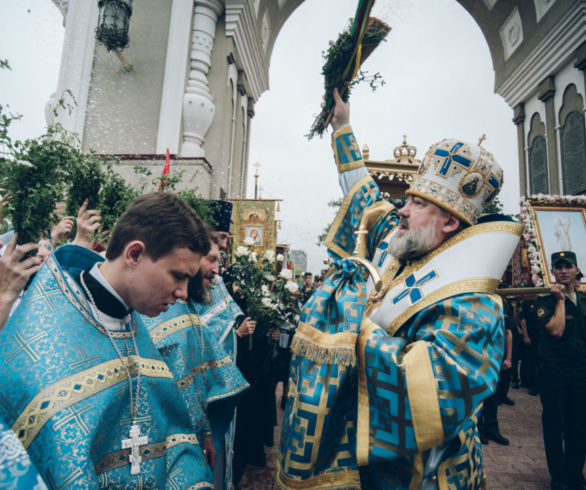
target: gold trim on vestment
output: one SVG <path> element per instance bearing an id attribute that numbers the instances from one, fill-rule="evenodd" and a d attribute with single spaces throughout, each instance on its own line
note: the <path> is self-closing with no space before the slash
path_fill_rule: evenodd
<path id="1" fill-rule="evenodd" d="M 393 289 L 415 271 L 419 270 L 437 256 L 453 246 L 473 236 L 494 232 L 511 234 L 520 236 L 523 230 L 523 225 L 514 222 L 496 221 L 476 225 L 464 229 L 418 260 L 410 260 L 405 262 L 405 267 L 399 276 L 395 277 L 396 272 L 402 263 L 394 258 L 382 274 L 383 287 L 380 292 L 372 290 L 368 300 L 365 312 L 366 316 L 370 315 L 382 302 L 388 292 Z M 463 287 L 458 287 L 451 284 L 438 289 L 422 300 L 414 304 L 388 325 L 387 331 L 392 335 L 405 321 L 424 307 L 449 296 L 469 292 L 483 292 L 494 293 L 500 280 L 491 278 L 473 278 L 475 279 L 461 280 L 456 282 Z M 470 285 L 473 289 L 465 292 L 463 285 L 465 281 L 471 281 Z M 447 294 L 437 292 L 453 286 L 453 289 Z M 484 285 L 481 281 L 487 281 Z"/>
<path id="2" fill-rule="evenodd" d="M 153 329 L 149 331 L 149 333 L 155 345 L 170 335 L 182 330 L 191 326 L 197 326 L 204 325 L 198 315 L 194 313 L 192 314 L 181 315 L 165 321 Z"/>
<path id="3" fill-rule="evenodd" d="M 355 350 L 358 333 L 347 332 L 331 333 L 323 332 L 303 322 L 299 322 L 296 332 L 291 343 L 291 349 L 292 353 L 304 357 L 311 361 L 326 364 L 336 363 L 347 366 L 356 364 L 356 352 Z"/>
<path id="4" fill-rule="evenodd" d="M 324 245 L 340 257 L 345 258 L 351 255 L 351 252 L 344 250 L 334 243 L 334 239 L 338 229 L 343 221 L 349 207 L 353 200 L 353 197 L 358 188 L 373 180 L 369 175 L 367 175 L 354 184 L 346 196 L 329 230 L 325 240 Z"/>
<path id="5" fill-rule="evenodd" d="M 359 228 L 363 227 L 367 230 L 371 230 L 371 229 L 379 218 L 386 215 L 395 210 L 395 207 L 389 202 L 385 200 L 376 202 L 366 208 L 363 213 L 360 223 Z M 363 258 L 366 257 L 368 250 L 368 240 L 364 239 L 359 242 L 359 247 L 357 251 L 358 256 Z"/>
<path id="6" fill-rule="evenodd" d="M 180 389 L 184 389 L 191 385 L 195 376 L 206 371 L 210 369 L 218 368 L 226 365 L 233 361 L 230 355 L 228 355 L 221 359 L 204 362 L 192 368 L 189 374 L 182 378 L 177 381 L 177 385 L 178 385 Z"/>
<path id="7" fill-rule="evenodd" d="M 351 126 L 348 125 L 335 131 L 332 135 L 331 143 L 338 172 L 341 173 L 358 168 L 365 167 L 364 160 L 357 141 L 355 137 Z M 350 150 L 353 146 L 360 156 L 360 158 L 351 162 L 345 163 L 341 162 L 339 156 L 337 145 L 335 144 L 337 139 L 346 134 L 352 134 L 354 137 L 354 143 L 344 148 Z"/>
<path id="8" fill-rule="evenodd" d="M 423 457 L 422 453 L 417 452 L 414 456 L 413 465 L 411 471 L 412 477 L 409 486 L 409 490 L 420 490 L 423 479 L 423 474 L 424 468 L 423 461 Z"/>
<path id="9" fill-rule="evenodd" d="M 97 393 L 101 392 L 127 379 L 127 374 L 124 365 L 128 365 L 131 376 L 136 374 L 135 363 L 139 362 L 140 372 L 144 377 L 167 378 L 174 379 L 168 367 L 163 361 L 140 357 L 132 355 L 104 362 L 91 368 L 66 377 L 40 391 L 25 407 L 12 426 L 12 430 L 16 433 L 24 447 L 28 448 L 36 436 L 50 418 L 57 413 L 66 408 Z"/>
<path id="10" fill-rule="evenodd" d="M 358 405 L 356 435 L 357 437 L 357 445 L 356 454 L 358 466 L 363 466 L 368 464 L 370 441 L 370 421 L 369 398 L 366 371 L 366 364 L 365 353 L 366 343 L 376 329 L 382 329 L 368 318 L 364 316 L 362 322 L 357 346 L 358 354 Z"/>
<path id="11" fill-rule="evenodd" d="M 426 341 L 417 341 L 406 346 L 406 353 L 403 359 L 406 379 L 407 395 L 411 411 L 414 434 L 418 450 L 422 452 L 441 443 L 444 439 L 444 434 L 440 411 L 438 390 Z"/>
<path id="12" fill-rule="evenodd" d="M 307 489 L 330 490 L 361 490 L 359 470 L 345 470 L 323 474 L 308 479 L 298 480 L 289 478 L 282 473 L 281 465 L 277 463 L 277 472 L 274 484 L 274 489 L 281 490 L 294 490 Z"/>
<path id="13" fill-rule="evenodd" d="M 470 278 L 472 279 L 459 280 L 436 290 L 407 309 L 386 327 L 387 332 L 392 335 L 410 318 L 425 308 L 444 299 L 460 294 L 469 293 L 482 293 L 493 294 L 501 279 L 483 278 Z"/>
<path id="14" fill-rule="evenodd" d="M 57 264 L 57 260 L 51 254 L 46 261 L 47 264 L 64 295 L 80 314 L 94 327 L 104 335 L 108 337 L 108 333 L 102 325 L 93 317 L 90 305 L 86 297 L 83 293 L 78 283 L 67 273 L 62 270 Z M 125 331 L 110 330 L 110 333 L 113 338 L 122 339 L 126 339 L 131 338 L 136 331 L 136 322 L 131 322 L 131 330 Z"/>
<path id="15" fill-rule="evenodd" d="M 143 460 L 150 460 L 165 456 L 167 450 L 180 444 L 186 443 L 198 446 L 199 444 L 195 434 L 173 434 L 167 437 L 165 441 L 157 442 L 139 447 L 139 454 Z M 131 449 L 128 448 L 108 454 L 101 459 L 94 467 L 95 471 L 97 475 L 109 471 L 125 466 L 130 465 L 129 457 Z"/>

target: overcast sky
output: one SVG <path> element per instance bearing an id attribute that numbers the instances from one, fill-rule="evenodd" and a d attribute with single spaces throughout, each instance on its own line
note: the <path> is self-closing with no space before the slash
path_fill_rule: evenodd
<path id="1" fill-rule="evenodd" d="M 431 144 L 445 138 L 456 138 L 475 143 L 483 133 L 487 136 L 484 145 L 504 168 L 505 184 L 500 196 L 507 213 L 518 213 L 519 188 L 516 133 L 511 110 L 500 96 L 494 94 L 494 74 L 487 44 L 474 20 L 455 0 L 379 0 L 372 11 L 392 27 L 389 37 L 370 57 L 363 68 L 383 75 L 386 85 L 373 93 L 367 85 L 355 87 L 351 99 L 351 120 L 360 146 L 368 143 L 371 158 L 378 161 L 393 158 L 393 147 L 400 145 L 405 133 L 409 144 L 417 146 L 419 159 Z M 255 108 L 256 116 L 252 119 L 248 197 L 253 197 L 254 184 L 252 163 L 261 163 L 259 184 L 264 198 L 283 198 L 280 216 L 284 222 L 278 240 L 308 253 L 310 271 L 321 270 L 325 250 L 316 246 L 317 237 L 333 217 L 334 211 L 327 206 L 328 201 L 341 197 L 328 136 L 309 141 L 304 137 L 319 109 L 323 84 L 321 75 L 322 53 L 354 14 L 357 0 L 306 0 L 287 20 L 275 43 L 270 64 L 270 89 L 262 95 Z M 51 0 L 0 0 L 0 58 L 9 59 L 13 71 L 0 71 L 0 103 L 23 115 L 23 121 L 15 125 L 12 135 L 19 138 L 39 136 L 44 128 L 44 105 L 56 88 L 63 38 L 62 16 Z"/>

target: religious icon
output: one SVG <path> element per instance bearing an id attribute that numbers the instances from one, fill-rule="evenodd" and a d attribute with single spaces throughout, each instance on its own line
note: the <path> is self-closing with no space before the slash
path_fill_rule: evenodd
<path id="1" fill-rule="evenodd" d="M 246 229 L 246 237 L 252 239 L 255 246 L 262 246 L 262 240 L 263 226 L 257 226 L 247 226 Z"/>

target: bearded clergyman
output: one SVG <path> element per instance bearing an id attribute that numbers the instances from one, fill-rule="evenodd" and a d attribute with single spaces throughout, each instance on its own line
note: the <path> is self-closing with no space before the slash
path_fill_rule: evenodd
<path id="1" fill-rule="evenodd" d="M 456 139 L 446 139 L 430 147 L 408 192 L 405 205 L 399 210 L 381 198 L 379 189 L 367 171 L 349 121 L 349 108 L 335 89 L 332 146 L 345 199 L 325 241 L 334 260 L 327 278 L 304 306 L 292 347 L 289 393 L 283 423 L 276 488 L 348 488 L 389 489 L 480 488 L 485 484 L 476 421 L 483 400 L 495 390 L 504 348 L 503 304 L 495 290 L 520 237 L 522 225 L 505 221 L 482 222 L 479 216 L 495 197 L 503 184 L 503 171 L 488 150 Z"/>

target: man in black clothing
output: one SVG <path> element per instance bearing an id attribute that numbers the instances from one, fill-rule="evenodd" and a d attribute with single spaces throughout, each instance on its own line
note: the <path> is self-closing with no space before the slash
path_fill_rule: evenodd
<path id="1" fill-rule="evenodd" d="M 522 303 L 520 317 L 523 344 L 522 347 L 522 357 L 520 374 L 521 380 L 521 386 L 527 387 L 530 395 L 535 396 L 539 393 L 537 372 L 538 364 L 538 354 L 540 335 L 540 325 L 536 313 L 535 300 L 527 300 Z"/>
<path id="2" fill-rule="evenodd" d="M 545 449 L 548 467 L 552 480 L 552 489 L 586 490 L 586 484 L 583 474 L 586 452 L 586 295 L 575 289 L 575 279 L 579 272 L 575 253 L 568 251 L 552 253 L 552 272 L 556 280 L 549 295 L 538 297 L 536 301 L 536 312 L 541 329 L 541 339 L 539 347 L 539 374 L 541 399 L 543 407 L 542 420 Z"/>
<path id="3" fill-rule="evenodd" d="M 509 383 L 512 364 L 512 329 L 514 328 L 512 316 L 512 309 L 509 301 L 503 298 L 503 303 L 505 322 L 505 355 L 501 367 L 497 388 L 495 393 L 484 400 L 483 405 L 483 410 L 478 421 L 478 426 L 479 436 L 482 444 L 487 444 L 491 440 L 502 445 L 509 445 L 509 440 L 500 434 L 498 420 L 498 406 L 505 398 L 509 400 L 506 395 Z M 509 404 L 515 404 L 511 399 Z"/>

